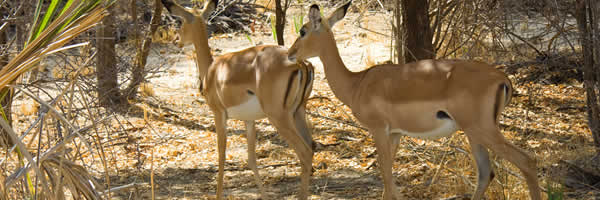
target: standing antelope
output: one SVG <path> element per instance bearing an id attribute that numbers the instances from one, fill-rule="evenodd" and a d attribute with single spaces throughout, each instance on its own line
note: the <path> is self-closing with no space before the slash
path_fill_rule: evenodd
<path id="1" fill-rule="evenodd" d="M 295 151 L 301 162 L 301 187 L 298 198 L 307 199 L 309 182 L 312 168 L 313 142 L 305 117 L 305 105 L 312 88 L 313 74 L 313 66 L 307 62 L 301 62 L 297 63 L 288 61 L 287 48 L 273 45 L 256 46 L 241 51 L 230 53 L 217 57 L 213 60 L 209 46 L 204 19 L 214 10 L 217 4 L 217 0 L 206 1 L 205 7 L 199 16 L 193 14 L 171 0 L 162 0 L 163 5 L 174 15 L 183 18 L 183 24 L 179 31 L 180 37 L 180 46 L 190 43 L 194 45 L 196 53 L 196 61 L 201 85 L 199 89 L 213 113 L 216 128 L 218 144 L 218 160 L 217 199 L 223 199 L 223 182 L 226 145 L 226 122 L 228 118 L 243 120 L 246 125 L 248 148 L 248 164 L 254 174 L 255 182 L 259 188 L 262 196 L 264 190 L 260 180 L 256 164 L 256 156 L 255 149 L 256 137 L 254 120 L 261 119 L 267 117 L 287 142 Z"/>
<path id="2" fill-rule="evenodd" d="M 300 29 L 300 35 L 289 50 L 289 59 L 293 61 L 317 57 L 323 62 L 325 75 L 334 94 L 345 104 L 349 106 L 357 119 L 368 128 L 375 141 L 381 173 L 384 181 L 383 199 L 397 198 L 392 173 L 393 160 L 398 147 L 401 135 L 425 138 L 436 138 L 450 135 L 460 128 L 465 132 L 471 146 L 473 156 L 478 168 L 478 183 L 472 199 L 481 199 L 494 176 L 487 149 L 491 149 L 497 154 L 517 166 L 522 172 L 526 180 L 531 198 L 537 200 L 541 199 L 537 176 L 535 160 L 506 140 L 498 129 L 498 119 L 505 106 L 510 102 L 512 90 L 511 83 L 504 73 L 485 63 L 470 61 L 448 60 L 425 60 L 402 65 L 388 64 L 375 66 L 361 72 L 351 72 L 345 66 L 339 54 L 331 28 L 335 23 L 344 17 L 349 6 L 349 2 L 333 12 L 328 18 L 322 19 L 318 5 L 311 5 L 309 12 L 309 21 Z"/>

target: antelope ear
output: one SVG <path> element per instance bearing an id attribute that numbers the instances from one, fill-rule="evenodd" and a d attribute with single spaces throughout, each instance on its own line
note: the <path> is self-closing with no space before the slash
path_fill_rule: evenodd
<path id="1" fill-rule="evenodd" d="M 314 4 L 310 6 L 309 13 L 308 12 L 309 21 L 311 22 L 313 31 L 314 30 L 318 30 L 320 28 L 322 19 L 319 7 L 317 4 Z"/>
<path id="2" fill-rule="evenodd" d="M 171 14 L 181 18 L 183 18 L 184 21 L 188 23 L 192 23 L 193 22 L 195 17 L 194 16 L 193 14 L 189 12 L 181 6 L 171 0 L 161 0 L 162 3 L 167 9 Z"/>
<path id="3" fill-rule="evenodd" d="M 348 8 L 349 8 L 352 1 L 351 0 L 336 9 L 328 18 L 328 23 L 330 27 L 333 27 L 335 23 L 342 19 L 343 19 L 347 12 Z"/>
<path id="4" fill-rule="evenodd" d="M 218 0 L 206 0 L 203 11 L 202 12 L 202 16 L 204 20 L 208 20 L 208 19 L 212 13 L 216 8 L 218 4 Z"/>

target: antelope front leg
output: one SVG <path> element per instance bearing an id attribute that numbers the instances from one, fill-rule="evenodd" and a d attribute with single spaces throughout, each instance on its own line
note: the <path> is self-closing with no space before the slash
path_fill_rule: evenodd
<path id="1" fill-rule="evenodd" d="M 392 172 L 392 168 L 394 160 L 391 153 L 392 143 L 390 135 L 388 130 L 374 130 L 370 132 L 374 138 L 378 155 L 377 156 L 377 160 L 380 166 L 381 174 L 382 178 L 383 176 L 384 185 L 383 200 L 391 200 L 396 199 L 396 189 L 394 179 Z"/>
<path id="2" fill-rule="evenodd" d="M 225 113 L 215 112 L 215 118 L 214 118 L 217 136 L 218 152 L 218 166 L 217 189 L 217 200 L 223 199 L 223 188 L 224 168 L 226 152 L 226 148 L 227 138 L 226 132 L 227 126 L 226 121 L 227 121 Z"/>
<path id="3" fill-rule="evenodd" d="M 246 126 L 248 151 L 248 166 L 250 167 L 254 174 L 254 180 L 259 190 L 260 195 L 262 199 L 265 199 L 265 191 L 261 181 L 260 180 L 259 172 L 257 168 L 256 148 L 256 144 L 257 136 L 255 126 L 255 121 L 251 120 L 247 121 L 245 121 Z"/>

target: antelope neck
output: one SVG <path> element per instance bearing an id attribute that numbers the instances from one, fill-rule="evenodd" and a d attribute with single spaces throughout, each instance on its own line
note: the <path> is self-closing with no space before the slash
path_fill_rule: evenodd
<path id="1" fill-rule="evenodd" d="M 199 76 L 202 79 L 207 75 L 208 69 L 211 64 L 212 64 L 213 60 L 210 48 L 208 44 L 208 38 L 206 34 L 206 31 L 197 31 L 200 33 L 198 37 L 203 39 L 200 39 L 193 42 L 196 54 L 196 62 L 198 70 Z"/>
<path id="2" fill-rule="evenodd" d="M 324 34 L 331 34 L 326 37 L 325 41 L 322 41 L 322 46 L 321 52 L 319 57 L 322 62 L 324 66 L 324 71 L 329 85 L 331 89 L 337 98 L 341 100 L 344 104 L 348 105 L 352 105 L 352 99 L 357 88 L 359 81 L 359 77 L 358 73 L 349 71 L 346 67 L 341 58 L 334 38 L 332 32 L 327 32 Z"/>

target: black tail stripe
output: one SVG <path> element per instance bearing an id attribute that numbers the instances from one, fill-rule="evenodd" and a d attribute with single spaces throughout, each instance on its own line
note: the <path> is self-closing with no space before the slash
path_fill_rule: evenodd
<path id="1" fill-rule="evenodd" d="M 307 76 L 306 81 L 304 85 L 303 100 L 303 104 L 304 102 L 304 100 L 308 99 L 308 97 L 310 94 L 313 81 L 314 75 L 314 73 L 311 67 L 310 66 L 306 66 Z"/>
<path id="2" fill-rule="evenodd" d="M 290 77 L 289 75 L 289 78 L 287 86 L 285 93 L 284 99 L 284 103 L 283 107 L 285 108 L 288 103 L 288 99 L 289 93 L 293 83 L 293 81 L 295 77 L 298 73 L 298 70 L 297 70 L 293 72 L 292 73 Z"/>
<path id="3" fill-rule="evenodd" d="M 506 101 L 506 99 L 508 95 L 508 88 L 506 84 L 502 83 L 503 84 L 500 84 L 498 89 L 496 93 L 496 99 L 494 103 L 494 107 L 493 118 L 496 123 L 497 121 L 500 113 L 500 107 L 504 106 L 506 105 L 500 105 L 500 98 L 504 98 L 504 101 Z M 503 102 L 506 104 L 508 102 Z"/>

